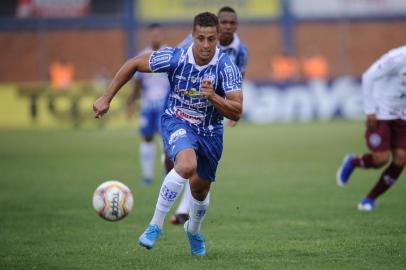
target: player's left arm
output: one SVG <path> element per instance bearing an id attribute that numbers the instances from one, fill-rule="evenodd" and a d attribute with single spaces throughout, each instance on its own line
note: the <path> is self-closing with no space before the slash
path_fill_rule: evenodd
<path id="1" fill-rule="evenodd" d="M 221 114 L 231 120 L 238 121 L 240 118 L 242 111 L 242 106 L 243 98 L 242 91 L 239 89 L 232 91 L 226 93 L 225 98 L 220 96 L 221 95 L 216 94 L 212 86 L 211 81 L 207 80 L 202 81 L 201 87 L 201 91 L 202 95 L 206 97 Z"/>

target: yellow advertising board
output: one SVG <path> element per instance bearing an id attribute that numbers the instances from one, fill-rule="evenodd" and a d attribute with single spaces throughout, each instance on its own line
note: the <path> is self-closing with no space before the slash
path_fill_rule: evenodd
<path id="1" fill-rule="evenodd" d="M 196 14 L 206 11 L 209 11 L 215 13 L 223 6 L 229 6 L 235 9 L 240 19 L 274 19 L 278 17 L 281 9 L 279 0 L 224 0 L 220 1 L 216 0 L 137 0 L 135 6 L 137 18 L 143 21 L 191 21 Z"/>

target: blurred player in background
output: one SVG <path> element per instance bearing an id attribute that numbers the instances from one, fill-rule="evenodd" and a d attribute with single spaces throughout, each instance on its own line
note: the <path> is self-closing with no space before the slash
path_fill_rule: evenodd
<path id="1" fill-rule="evenodd" d="M 169 90 L 169 83 L 167 75 L 164 73 L 144 73 L 138 72 L 134 77 L 134 89 L 128 100 L 129 111 L 133 111 L 134 106 L 134 102 L 141 93 L 140 127 L 140 133 L 142 137 L 142 141 L 140 147 L 140 158 L 142 173 L 142 180 L 144 184 L 151 184 L 153 180 L 154 164 L 156 151 L 154 141 L 154 135 L 159 133 L 160 120 Z M 141 54 L 158 50 L 164 48 L 164 34 L 161 25 L 157 24 L 152 24 L 148 26 L 148 37 L 150 46 L 144 49 Z"/>
<path id="2" fill-rule="evenodd" d="M 220 30 L 218 45 L 222 52 L 226 53 L 236 65 L 244 78 L 248 56 L 248 52 L 246 46 L 239 38 L 236 32 L 238 27 L 238 19 L 236 11 L 232 8 L 227 6 L 228 7 L 223 7 L 218 11 L 218 15 Z M 182 199 L 174 215 L 171 219 L 171 223 L 175 225 L 178 224 L 184 224 L 188 218 L 189 207 L 191 199 L 191 194 L 188 185 L 186 185 Z M 177 47 L 188 48 L 193 42 L 192 35 L 191 34 L 185 39 Z M 237 122 L 229 119 L 229 126 L 235 126 Z"/>
<path id="3" fill-rule="evenodd" d="M 190 185 L 192 196 L 189 213 L 190 219 L 183 225 L 188 238 L 192 255 L 202 256 L 206 254 L 205 242 L 200 231 L 201 224 L 207 212 L 209 204 L 209 192 L 211 185 L 215 178 L 218 163 L 222 154 L 223 144 L 223 116 L 238 122 L 242 111 L 242 77 L 237 67 L 227 54 L 221 52 L 217 45 L 219 30 L 218 17 L 213 14 L 206 12 L 197 15 L 194 19 L 193 26 L 193 45 L 186 49 L 182 48 L 167 48 L 130 59 L 123 65 L 115 76 L 107 92 L 94 102 L 93 109 L 98 119 L 108 111 L 110 102 L 120 89 L 137 71 L 167 73 L 171 85 L 170 93 L 161 122 L 161 130 L 166 152 L 174 163 L 174 168 L 166 176 L 161 187 L 153 217 L 146 229 L 139 239 L 139 244 L 148 249 L 152 248 L 161 233 L 165 217 L 182 189 L 186 182 Z"/>
<path id="4" fill-rule="evenodd" d="M 392 158 L 391 162 L 382 173 L 379 180 L 363 200 L 358 205 L 358 210 L 372 211 L 375 207 L 375 200 L 394 184 L 399 177 L 406 163 L 406 46 L 391 50 L 374 63 L 363 75 L 362 80 L 363 89 L 364 109 L 367 118 L 366 123 L 367 126 L 365 136 L 370 152 L 364 154 L 359 156 L 347 155 L 337 173 L 337 182 L 339 186 L 344 186 L 348 181 L 351 174 L 355 168 L 380 168 L 387 164 L 392 153 Z"/>

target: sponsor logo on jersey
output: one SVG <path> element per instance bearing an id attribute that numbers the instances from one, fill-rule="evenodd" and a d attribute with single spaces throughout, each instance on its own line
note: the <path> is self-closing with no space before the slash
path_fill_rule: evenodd
<path id="1" fill-rule="evenodd" d="M 180 96 L 178 94 L 174 93 L 173 95 L 172 93 L 172 97 L 181 103 L 187 106 L 188 106 L 199 109 L 204 108 L 210 105 L 207 99 L 200 100 L 199 102 L 194 103 L 190 100 L 188 99 L 184 99 Z"/>
<path id="2" fill-rule="evenodd" d="M 186 135 L 186 130 L 181 128 L 182 129 L 179 129 L 175 131 L 170 135 L 169 144 L 171 145 L 177 140 L 182 137 L 185 137 Z"/>
<path id="3" fill-rule="evenodd" d="M 234 80 L 234 76 L 233 71 L 231 66 L 229 66 L 224 69 L 225 71 L 226 76 L 229 82 L 233 82 Z"/>
<path id="4" fill-rule="evenodd" d="M 164 54 L 162 55 L 157 57 L 153 57 L 152 60 L 152 64 L 157 65 L 164 62 L 168 61 L 170 58 L 171 57 L 170 54 Z"/>
<path id="5" fill-rule="evenodd" d="M 204 115 L 201 113 L 183 108 L 181 108 L 177 107 L 176 109 L 175 107 L 175 113 L 176 117 L 177 117 L 190 123 L 193 124 L 197 125 L 202 123 L 204 120 Z"/>
<path id="6" fill-rule="evenodd" d="M 185 76 L 177 75 L 174 77 L 179 80 L 187 80 Z"/>
<path id="7" fill-rule="evenodd" d="M 195 88 L 187 89 L 182 89 L 177 86 L 175 88 L 175 92 L 179 93 L 182 96 L 184 96 L 196 98 L 201 98 L 202 96 L 200 92 Z"/>

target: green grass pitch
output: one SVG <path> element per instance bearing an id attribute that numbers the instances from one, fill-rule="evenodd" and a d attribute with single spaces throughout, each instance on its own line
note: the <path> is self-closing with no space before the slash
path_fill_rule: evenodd
<path id="1" fill-rule="evenodd" d="M 151 218 L 161 181 L 162 169 L 157 157 L 155 183 L 149 187 L 140 185 L 140 171 L 138 159 L 138 135 L 136 130 L 128 128 L 109 130 L 0 131 L 0 269 L 234 269 L 406 269 L 406 186 L 404 173 L 396 185 L 377 201 L 377 211 L 370 213 L 362 213 L 356 210 L 356 205 L 377 180 L 380 171 L 356 171 L 347 187 L 341 189 L 336 186 L 335 179 L 336 170 L 346 152 L 364 152 L 363 122 L 333 122 L 305 124 L 282 124 L 258 126 L 243 124 L 234 129 L 227 128 L 225 135 L 225 146 L 216 181 L 212 188 L 211 206 L 203 225 L 208 254 L 205 258 L 194 258 L 189 255 L 188 243 L 181 227 L 172 226 L 167 218 L 163 234 L 151 252 L 139 247 L 136 241 Z M 110 179 L 116 179 L 125 183 L 132 189 L 135 200 L 134 210 L 121 222 L 107 222 L 97 216 L 91 205 L 93 191 L 101 182 Z"/>

